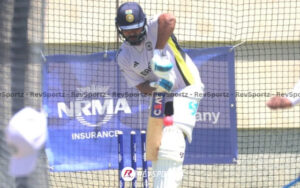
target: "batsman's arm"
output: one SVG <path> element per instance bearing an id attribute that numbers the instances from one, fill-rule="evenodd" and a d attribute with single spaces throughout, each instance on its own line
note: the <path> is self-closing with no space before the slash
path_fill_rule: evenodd
<path id="1" fill-rule="evenodd" d="M 292 104 L 290 100 L 289 101 L 286 97 L 278 96 L 274 96 L 276 97 L 272 97 L 267 103 L 267 105 L 270 109 L 274 109 L 287 108 L 292 107 Z"/>
<path id="2" fill-rule="evenodd" d="M 156 90 L 156 88 L 150 86 L 150 81 L 146 81 L 136 86 L 137 89 L 142 93 L 148 95 L 152 95 L 152 92 Z"/>
<path id="3" fill-rule="evenodd" d="M 155 48 L 158 49 L 163 49 L 170 36 L 171 36 L 175 28 L 176 21 L 175 17 L 171 14 L 167 13 L 164 13 L 160 15 L 158 19 L 158 31 L 157 42 Z"/>
<path id="4" fill-rule="evenodd" d="M 268 101 L 267 102 L 267 106 L 271 109 L 278 109 L 289 108 L 299 103 L 300 103 L 300 79 L 297 84 L 294 87 L 292 91 L 286 94 L 286 96 L 277 96 L 273 97 Z"/>

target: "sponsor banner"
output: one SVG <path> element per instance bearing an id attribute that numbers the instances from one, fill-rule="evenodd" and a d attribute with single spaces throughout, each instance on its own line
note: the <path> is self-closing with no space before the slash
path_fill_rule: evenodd
<path id="1" fill-rule="evenodd" d="M 44 66 L 43 83 L 43 104 L 48 113 L 48 127 L 49 137 L 46 149 L 51 171 L 77 171 L 84 170 L 117 169 L 118 165 L 117 130 L 122 130 L 124 134 L 124 166 L 130 166 L 130 131 L 135 130 L 137 134 L 137 166 L 142 167 L 140 129 L 146 130 L 150 97 L 141 94 L 134 88 L 129 88 L 114 59 L 116 51 L 105 53 L 99 53 L 87 55 L 55 55 L 46 57 L 47 61 Z M 202 80 L 205 86 L 205 93 L 193 95 L 204 95 L 195 114 L 197 122 L 193 134 L 193 144 L 188 144 L 184 164 L 234 163 L 236 159 L 237 151 L 235 96 L 234 69 L 234 52 L 228 47 L 218 47 L 220 48 L 196 49 L 186 50 L 197 66 L 200 72 Z M 155 104 L 159 110 L 159 104 Z"/>

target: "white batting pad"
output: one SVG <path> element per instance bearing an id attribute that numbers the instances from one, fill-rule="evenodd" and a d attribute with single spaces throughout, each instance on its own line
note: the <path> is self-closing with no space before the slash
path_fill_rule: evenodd
<path id="1" fill-rule="evenodd" d="M 174 126 L 167 126 L 169 127 L 164 127 L 163 131 L 162 136 L 161 144 L 158 153 L 158 159 L 164 159 L 176 161 L 182 163 L 184 159 L 184 155 L 186 144 L 183 132 L 178 128 Z"/>
<path id="2" fill-rule="evenodd" d="M 202 97 L 202 95 L 198 95 L 204 92 L 203 91 L 203 87 L 200 85 L 190 85 L 185 88 L 179 92 L 179 95 L 174 97 L 173 103 L 174 109 L 174 116 L 173 114 L 174 126 L 175 126 L 181 129 L 187 137 L 189 142 L 191 143 L 192 139 L 192 132 L 196 122 L 196 115 L 199 103 Z"/>
<path id="3" fill-rule="evenodd" d="M 170 160 L 160 159 L 152 163 L 153 171 L 153 187 L 156 188 L 176 188 L 180 187 L 182 180 L 183 174 L 182 165 L 183 167 L 182 162 L 178 162 Z"/>

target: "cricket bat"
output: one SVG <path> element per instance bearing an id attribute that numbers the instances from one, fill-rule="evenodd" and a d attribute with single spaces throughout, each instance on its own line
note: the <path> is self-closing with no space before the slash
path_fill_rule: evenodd
<path id="1" fill-rule="evenodd" d="M 150 110 L 149 114 L 147 130 L 146 143 L 146 159 L 151 161 L 155 161 L 157 160 L 158 152 L 160 145 L 162 137 L 163 123 L 164 114 L 165 102 L 165 93 L 157 92 L 153 92 L 152 95 L 150 105 Z"/>

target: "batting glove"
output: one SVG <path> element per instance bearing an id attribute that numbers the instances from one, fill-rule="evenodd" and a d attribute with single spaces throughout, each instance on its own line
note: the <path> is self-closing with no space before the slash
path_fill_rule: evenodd
<path id="1" fill-rule="evenodd" d="M 165 77 L 168 77 L 169 72 L 173 69 L 173 65 L 171 61 L 169 59 L 165 54 L 163 54 L 162 50 L 154 50 L 154 54 L 152 59 L 151 62 L 151 68 L 156 76 L 160 78 L 169 79 Z"/>
<path id="2" fill-rule="evenodd" d="M 152 82 L 151 81 L 150 86 L 156 88 L 156 91 L 159 92 L 170 92 L 172 89 L 174 84 L 172 84 L 174 83 L 170 81 L 165 79 L 160 79 L 160 80 L 156 82 Z"/>

